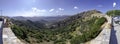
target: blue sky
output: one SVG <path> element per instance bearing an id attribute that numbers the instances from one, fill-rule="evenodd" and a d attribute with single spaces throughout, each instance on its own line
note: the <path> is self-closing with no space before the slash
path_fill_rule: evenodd
<path id="1" fill-rule="evenodd" d="M 115 9 L 120 9 L 120 2 L 119 4 L 120 0 L 0 0 L 0 9 L 4 10 L 3 11 L 3 15 L 6 16 L 51 16 L 66 15 L 71 15 L 84 11 L 89 10 L 96 9 L 103 12 L 104 13 L 109 10 L 112 10 L 113 9 L 112 5 L 113 7 L 113 2 L 116 2 L 117 4 Z"/>

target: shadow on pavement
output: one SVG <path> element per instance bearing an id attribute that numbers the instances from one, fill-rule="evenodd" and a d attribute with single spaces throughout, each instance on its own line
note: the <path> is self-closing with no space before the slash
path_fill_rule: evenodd
<path id="1" fill-rule="evenodd" d="M 117 38 L 116 35 L 116 29 L 115 31 L 113 26 L 111 29 L 110 41 L 109 44 L 118 44 Z"/>
<path id="2" fill-rule="evenodd" d="M 0 26 L 1 24 L 0 30 L 0 44 L 3 44 L 2 35 L 3 23 L 2 24 L 0 22 Z M 3 21 L 0 21 L 1 22 Z"/>
<path id="3" fill-rule="evenodd" d="M 115 32 L 114 27 L 112 27 L 111 31 L 110 40 L 110 44 L 118 44 L 116 34 L 116 30 Z"/>

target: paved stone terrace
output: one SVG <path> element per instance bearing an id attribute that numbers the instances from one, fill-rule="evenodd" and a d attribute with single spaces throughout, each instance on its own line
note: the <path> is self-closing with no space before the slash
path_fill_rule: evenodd
<path id="1" fill-rule="evenodd" d="M 3 44 L 23 44 L 23 42 L 22 42 L 15 36 L 10 27 L 6 28 L 3 28 Z"/>

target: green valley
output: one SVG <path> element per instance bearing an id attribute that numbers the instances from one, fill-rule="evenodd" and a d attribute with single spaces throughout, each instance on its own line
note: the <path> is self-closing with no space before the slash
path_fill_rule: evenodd
<path id="1" fill-rule="evenodd" d="M 32 44 L 34 43 L 35 44 L 47 44 L 45 43 L 52 44 L 66 44 L 70 43 L 73 44 L 77 44 L 84 43 L 93 39 L 100 33 L 102 29 L 101 26 L 106 22 L 106 18 L 102 17 L 101 12 L 96 10 L 88 10 L 90 11 L 86 11 L 73 15 L 74 16 L 70 16 L 62 20 L 52 23 L 48 26 L 45 25 L 45 23 L 37 21 L 32 21 L 28 19 L 29 20 L 17 20 L 11 19 L 11 20 L 13 24 L 12 27 L 11 25 L 12 30 L 19 39 L 24 42 Z"/>

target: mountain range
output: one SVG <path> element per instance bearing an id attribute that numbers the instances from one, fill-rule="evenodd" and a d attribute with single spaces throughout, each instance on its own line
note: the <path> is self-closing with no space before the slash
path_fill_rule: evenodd
<path id="1" fill-rule="evenodd" d="M 97 36 L 101 31 L 101 27 L 106 21 L 107 20 L 103 17 L 101 12 L 96 10 L 89 10 L 87 11 L 81 12 L 76 14 L 72 16 L 65 16 L 49 17 L 15 17 L 11 18 L 11 20 L 13 24 L 12 27 L 11 25 L 12 30 L 19 39 L 26 43 L 33 44 L 47 44 L 45 43 L 52 44 L 68 44 L 66 43 L 77 44 L 84 43 L 88 41 L 89 41 Z"/>

